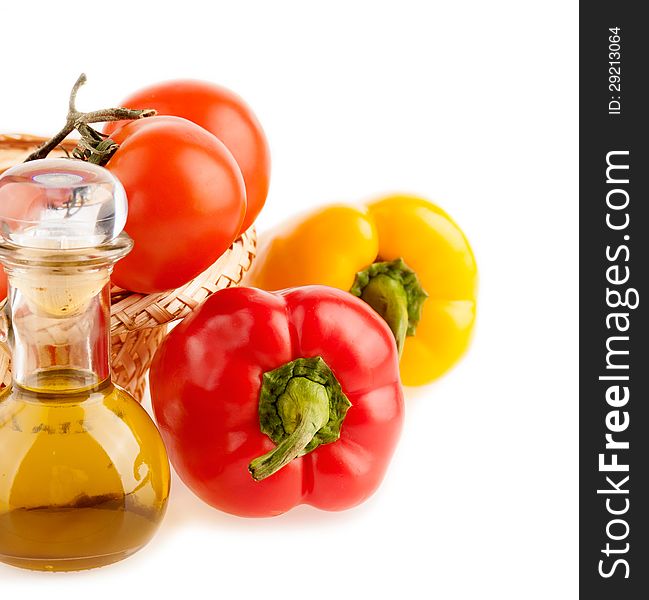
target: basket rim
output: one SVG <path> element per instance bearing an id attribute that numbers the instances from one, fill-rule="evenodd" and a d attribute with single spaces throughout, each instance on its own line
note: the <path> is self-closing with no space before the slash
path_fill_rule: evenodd
<path id="1" fill-rule="evenodd" d="M 0 132 L 0 143 L 11 144 L 17 144 L 24 145 L 36 143 L 43 143 L 49 139 L 45 137 L 33 134 L 14 132 Z M 77 139 L 72 137 L 66 137 L 58 146 L 69 146 L 77 144 Z"/>
<path id="2" fill-rule="evenodd" d="M 184 317 L 195 307 L 217 290 L 239 284 L 250 267 L 256 254 L 257 235 L 254 223 L 249 229 L 241 234 L 221 257 L 206 270 L 184 285 L 173 290 L 151 294 L 144 294 L 122 289 L 116 286 L 111 286 L 111 334 L 115 335 L 166 324 Z M 221 277 L 227 280 L 220 285 Z"/>

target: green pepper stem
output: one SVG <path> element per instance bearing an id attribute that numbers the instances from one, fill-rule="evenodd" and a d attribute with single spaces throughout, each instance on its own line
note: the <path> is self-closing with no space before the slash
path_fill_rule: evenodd
<path id="1" fill-rule="evenodd" d="M 406 292 L 401 282 L 396 279 L 385 274 L 379 274 L 371 278 L 363 290 L 360 298 L 371 306 L 386 322 L 390 328 L 395 338 L 399 356 L 401 357 L 409 323 L 408 306 L 408 300 Z"/>
<path id="2" fill-rule="evenodd" d="M 362 299 L 368 304 L 386 321 L 394 335 L 396 341 L 399 357 L 402 355 L 406 336 L 415 336 L 417 326 L 421 318 L 423 305 L 428 295 L 421 285 L 416 272 L 405 263 L 401 257 L 391 261 L 375 262 L 356 274 L 350 293 Z"/>
<path id="3" fill-rule="evenodd" d="M 262 480 L 275 473 L 301 454 L 313 439 L 317 432 L 329 422 L 330 416 L 329 398 L 324 385 L 312 381 L 304 377 L 294 377 L 289 381 L 285 391 L 278 397 L 277 406 L 284 428 L 290 435 L 281 441 L 278 446 L 264 455 L 253 460 L 249 466 L 249 472 L 256 481 Z"/>

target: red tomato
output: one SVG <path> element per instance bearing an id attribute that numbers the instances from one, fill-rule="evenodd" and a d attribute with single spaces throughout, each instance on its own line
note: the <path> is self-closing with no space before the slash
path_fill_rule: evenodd
<path id="1" fill-rule="evenodd" d="M 106 167 L 120 179 L 128 194 L 129 210 L 126 231 L 135 241 L 134 250 L 116 265 L 112 279 L 120 287 L 143 293 L 157 292 L 175 288 L 187 282 L 211 265 L 236 239 L 244 217 L 246 204 L 244 182 L 235 160 L 225 146 L 213 135 L 192 122 L 178 117 L 156 116 L 128 123 L 111 135 L 120 146 Z"/>
<path id="2" fill-rule="evenodd" d="M 245 184 L 247 199 L 247 210 L 241 229 L 245 230 L 252 224 L 264 205 L 268 192 L 270 173 L 270 152 L 265 134 L 255 115 L 240 97 L 227 89 L 211 83 L 191 80 L 179 80 L 159 83 L 138 91 L 123 101 L 121 105 L 130 108 L 153 108 L 161 115 L 175 115 L 191 120 L 217 136 L 231 152 L 240 167 Z M 104 132 L 111 135 L 120 124 L 107 123 L 104 128 Z"/>

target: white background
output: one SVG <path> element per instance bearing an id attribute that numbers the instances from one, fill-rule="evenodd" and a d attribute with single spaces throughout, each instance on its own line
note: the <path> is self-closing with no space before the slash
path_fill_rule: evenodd
<path id="1" fill-rule="evenodd" d="M 77 574 L 37 574 L 0 565 L 0 597 L 100 598 L 177 597 L 213 598 L 314 599 L 322 598 L 559 599 L 577 597 L 577 200 L 578 134 L 577 2 L 266 2 L 24 2 L 2 7 L 0 109 L 0 130 L 52 134 L 63 122 L 69 88 L 82 70 L 89 80 L 79 97 L 79 108 L 90 110 L 112 105 L 141 85 L 179 76 L 214 80 L 238 92 L 253 106 L 269 137 L 273 158 L 271 192 L 258 226 L 263 229 L 298 210 L 333 201 L 357 202 L 388 191 L 410 191 L 435 199 L 460 223 L 474 246 L 481 273 L 479 319 L 472 351 L 454 371 L 433 386 L 407 391 L 407 419 L 402 440 L 382 488 L 365 505 L 343 513 L 324 513 L 306 506 L 269 520 L 245 520 L 225 515 L 201 503 L 175 477 L 167 519 L 150 546 L 121 564 Z"/>

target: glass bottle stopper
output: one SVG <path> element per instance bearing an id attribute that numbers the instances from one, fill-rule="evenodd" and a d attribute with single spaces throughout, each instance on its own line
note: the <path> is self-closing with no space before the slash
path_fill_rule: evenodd
<path id="1" fill-rule="evenodd" d="M 84 161 L 59 158 L 36 160 L 12 167 L 0 177 L 0 246 L 5 262 L 9 260 L 13 265 L 7 272 L 11 286 L 25 295 L 35 313 L 53 317 L 64 317 L 82 312 L 88 302 L 107 282 L 107 275 L 74 268 L 115 242 L 127 222 L 127 200 L 123 186 L 107 169 Z M 128 252 L 131 242 L 127 237 L 121 244 Z"/>
<path id="2" fill-rule="evenodd" d="M 127 212 L 127 201 L 123 186 L 107 169 L 84 161 L 59 158 L 36 160 L 15 166 L 5 172 L 0 178 L 0 238 L 19 247 L 60 250 L 94 247 L 113 240 L 125 227 Z"/>

